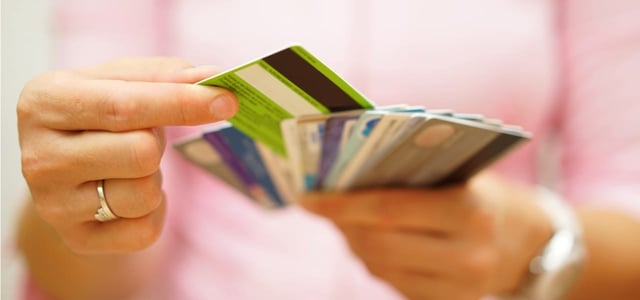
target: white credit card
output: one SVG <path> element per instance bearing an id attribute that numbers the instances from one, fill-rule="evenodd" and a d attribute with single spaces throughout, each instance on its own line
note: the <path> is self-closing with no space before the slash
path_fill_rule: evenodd
<path id="1" fill-rule="evenodd" d="M 363 110 L 350 110 L 329 115 L 307 115 L 282 121 L 281 126 L 290 169 L 293 176 L 292 180 L 294 193 L 298 195 L 316 188 L 317 176 L 319 172 L 322 155 L 323 140 L 325 124 L 329 117 L 350 116 L 363 114 Z"/>
<path id="2" fill-rule="evenodd" d="M 386 141 L 397 134 L 397 130 L 411 118 L 411 114 L 405 113 L 392 113 L 392 112 L 382 116 L 366 139 L 363 142 L 352 157 L 347 162 L 335 183 L 333 190 L 340 191 L 344 191 L 349 187 L 363 165 L 367 163 L 376 150 L 384 147 Z"/>
<path id="3" fill-rule="evenodd" d="M 323 190 L 332 190 L 336 189 L 341 178 L 343 172 L 348 166 L 377 126 L 382 117 L 388 114 L 395 113 L 403 113 L 410 114 L 424 111 L 424 108 L 420 106 L 412 106 L 401 105 L 385 107 L 380 109 L 367 111 L 360 116 L 353 128 L 351 133 L 348 138 L 344 147 L 338 156 L 335 163 L 331 168 L 323 183 Z"/>
<path id="4" fill-rule="evenodd" d="M 256 142 L 258 152 L 262 158 L 270 176 L 275 185 L 278 192 L 285 204 L 291 204 L 297 202 L 297 197 L 291 184 L 293 177 L 287 160 L 282 156 L 276 153 L 268 147 L 258 142 Z"/>
<path id="5" fill-rule="evenodd" d="M 348 164 L 353 156 L 356 154 L 360 147 L 371 133 L 383 115 L 389 113 L 385 111 L 368 111 L 363 113 L 355 124 L 342 152 L 339 155 L 324 181 L 323 190 L 329 191 L 334 190 L 343 170 Z"/>
<path id="6" fill-rule="evenodd" d="M 471 121 L 424 114 L 422 123 L 403 139 L 399 139 L 386 153 L 379 155 L 379 159 L 360 172 L 360 176 L 354 181 L 350 188 L 355 189 L 373 186 L 433 186 L 466 179 L 479 169 L 463 169 L 468 162 L 476 160 L 475 165 L 487 166 L 483 162 L 485 158 L 476 156 L 502 136 L 509 136 L 508 140 L 513 142 L 509 144 L 505 143 L 493 146 L 493 151 L 505 146 L 510 147 L 518 141 L 528 139 L 527 135 L 507 133 L 492 125 L 484 125 Z"/>

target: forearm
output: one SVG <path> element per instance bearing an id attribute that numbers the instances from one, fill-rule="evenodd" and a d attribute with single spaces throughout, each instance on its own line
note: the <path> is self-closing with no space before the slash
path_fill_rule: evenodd
<path id="1" fill-rule="evenodd" d="M 568 299 L 640 299 L 640 289 L 638 285 L 640 281 L 640 221 L 622 213 L 609 212 L 583 209 L 579 213 L 579 217 L 584 228 L 585 241 L 588 255 L 582 272 Z"/>
<path id="2" fill-rule="evenodd" d="M 56 299 L 124 299 L 144 284 L 143 279 L 151 277 L 143 275 L 154 270 L 144 266 L 154 265 L 149 261 L 157 250 L 150 249 L 136 254 L 86 256 L 74 254 L 65 246 L 54 230 L 37 215 L 33 206 L 30 202 L 23 211 L 18 228 L 18 246 L 25 259 L 30 276 L 37 286 Z"/>

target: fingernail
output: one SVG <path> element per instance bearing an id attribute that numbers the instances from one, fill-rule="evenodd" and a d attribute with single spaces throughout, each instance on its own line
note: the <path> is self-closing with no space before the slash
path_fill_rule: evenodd
<path id="1" fill-rule="evenodd" d="M 232 96 L 225 94 L 216 97 L 211 105 L 211 111 L 214 117 L 221 120 L 230 118 L 234 116 L 237 110 L 237 104 L 236 100 Z"/>

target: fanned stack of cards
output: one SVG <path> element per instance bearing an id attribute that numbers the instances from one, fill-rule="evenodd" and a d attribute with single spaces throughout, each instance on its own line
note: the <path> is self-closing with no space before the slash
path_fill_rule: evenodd
<path id="1" fill-rule="evenodd" d="M 310 191 L 343 191 L 379 187 L 432 187 L 464 181 L 523 142 L 530 139 L 530 134 L 516 126 L 504 125 L 501 121 L 474 114 L 462 114 L 447 110 L 432 110 L 421 107 L 404 105 L 376 107 L 327 67 L 300 46 L 292 46 L 205 80 L 198 84 L 221 86 L 233 90 L 239 98 L 240 109 L 237 115 L 228 122 L 218 123 L 197 136 L 184 139 L 174 145 L 185 158 L 227 183 L 265 207 L 280 207 L 293 203 L 303 194 Z"/>

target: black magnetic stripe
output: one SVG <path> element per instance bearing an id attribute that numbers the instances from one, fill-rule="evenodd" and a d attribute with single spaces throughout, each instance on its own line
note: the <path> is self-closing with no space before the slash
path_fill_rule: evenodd
<path id="1" fill-rule="evenodd" d="M 486 146 L 449 175 L 435 185 L 443 185 L 460 182 L 464 181 L 492 163 L 519 141 L 523 139 L 522 137 L 506 134 L 501 134 Z"/>
<path id="2" fill-rule="evenodd" d="M 271 55 L 263 59 L 263 60 L 293 83 L 299 87 L 312 97 L 321 103 L 333 112 L 361 108 L 363 107 L 359 104 L 328 78 L 291 49 L 288 48 Z"/>

